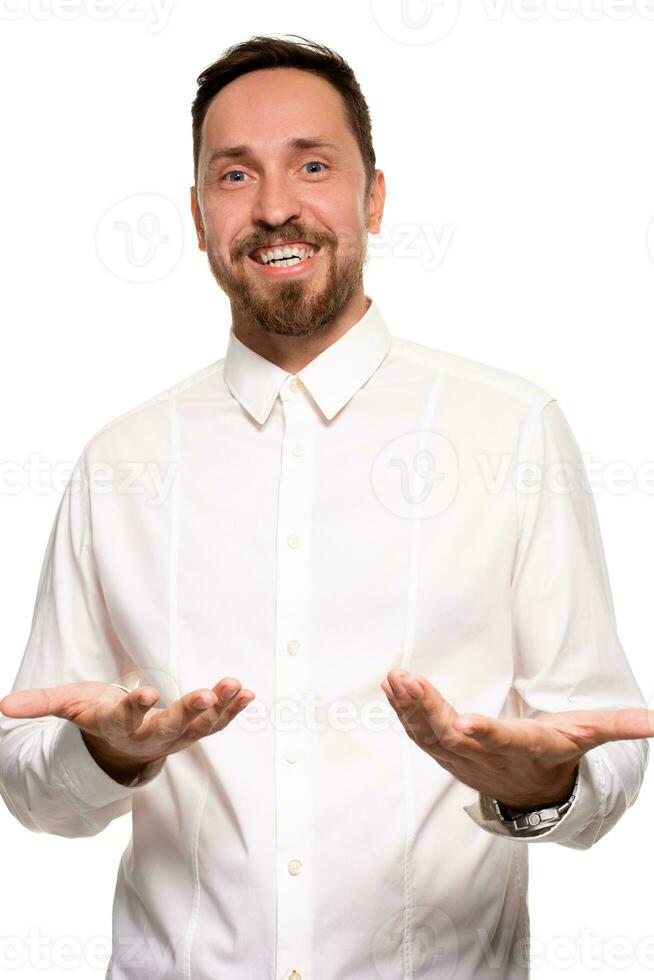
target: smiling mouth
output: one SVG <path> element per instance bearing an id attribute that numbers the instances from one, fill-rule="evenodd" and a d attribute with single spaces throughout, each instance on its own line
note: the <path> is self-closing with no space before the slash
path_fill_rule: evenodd
<path id="1" fill-rule="evenodd" d="M 321 247 L 310 243 L 298 243 L 300 244 L 278 245 L 256 249 L 249 254 L 250 259 L 261 265 L 271 268 L 286 268 L 298 265 L 309 260 L 315 256 Z"/>

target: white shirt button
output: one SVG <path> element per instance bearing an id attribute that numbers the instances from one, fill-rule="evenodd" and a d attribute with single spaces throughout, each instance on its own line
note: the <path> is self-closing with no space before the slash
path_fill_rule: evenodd
<path id="1" fill-rule="evenodd" d="M 296 640 L 290 640 L 287 644 L 287 652 L 291 655 L 297 654 L 300 648 L 300 643 Z"/>
<path id="2" fill-rule="evenodd" d="M 288 980 L 302 980 L 301 974 L 296 971 L 297 970 L 292 970 L 292 971 L 288 976 Z"/>
<path id="3" fill-rule="evenodd" d="M 290 763 L 294 763 L 298 761 L 300 756 L 298 751 L 292 749 L 286 750 L 285 757 L 286 761 Z"/>
<path id="4" fill-rule="evenodd" d="M 304 448 L 302 444 L 297 444 L 291 448 L 291 451 L 295 456 L 300 457 L 304 454 Z"/>
<path id="5" fill-rule="evenodd" d="M 297 377 L 293 377 L 289 385 L 290 390 L 296 393 L 300 391 L 303 387 L 303 383 L 301 379 Z"/>
<path id="6" fill-rule="evenodd" d="M 292 534 L 288 536 L 288 546 L 292 548 L 298 548 L 300 541 L 298 534 Z"/>
<path id="7" fill-rule="evenodd" d="M 299 859 L 294 859 L 289 862 L 288 869 L 289 873 L 295 876 L 299 875 L 302 869 L 302 863 Z"/>

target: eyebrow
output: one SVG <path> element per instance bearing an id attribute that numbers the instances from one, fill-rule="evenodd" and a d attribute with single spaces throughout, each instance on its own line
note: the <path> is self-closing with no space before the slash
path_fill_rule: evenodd
<path id="1" fill-rule="evenodd" d="M 321 137 L 298 137 L 287 140 L 283 146 L 289 150 L 328 149 L 338 152 L 340 148 L 335 144 Z M 254 155 L 252 149 L 246 145 L 239 145 L 235 146 L 230 146 L 220 147 L 213 151 L 210 156 L 207 164 L 210 165 L 219 159 L 242 158 L 251 157 Z"/>

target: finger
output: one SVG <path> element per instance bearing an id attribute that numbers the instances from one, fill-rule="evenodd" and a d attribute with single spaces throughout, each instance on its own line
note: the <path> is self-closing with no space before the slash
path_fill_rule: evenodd
<path id="1" fill-rule="evenodd" d="M 644 707 L 626 707 L 609 710 L 581 710 L 557 713 L 539 712 L 534 717 L 561 733 L 586 750 L 609 741 L 639 739 L 654 737 L 654 712 Z"/>
<path id="2" fill-rule="evenodd" d="M 381 685 L 392 706 L 398 715 L 408 735 L 422 747 L 440 759 L 455 758 L 448 745 L 444 745 L 439 732 L 435 731 L 429 716 L 422 703 L 426 698 L 425 685 L 429 683 L 404 671 L 393 671 L 388 675 L 396 684 L 396 688 L 400 686 L 396 682 L 401 680 L 404 692 L 396 694 L 387 677 Z M 422 696 L 412 695 L 412 691 L 422 691 Z"/>
<path id="3" fill-rule="evenodd" d="M 224 727 L 238 709 L 244 706 L 240 701 L 241 685 L 237 678 L 225 677 L 212 690 L 202 689 L 185 696 L 166 709 L 162 717 L 156 717 L 157 733 L 166 741 L 180 738 L 187 733 L 190 725 L 201 715 L 207 713 L 205 721 L 195 726 L 195 730 L 205 731 L 209 723 L 219 727 Z M 248 691 L 249 701 L 255 696 Z"/>
<path id="4" fill-rule="evenodd" d="M 431 748 L 439 743 L 438 736 L 434 731 L 423 709 L 419 698 L 411 691 L 420 691 L 424 697 L 424 687 L 413 686 L 412 681 L 405 670 L 394 670 L 389 673 L 381 685 L 410 738 L 422 746 Z"/>
<path id="5" fill-rule="evenodd" d="M 183 736 L 189 724 L 216 701 L 215 692 L 209 689 L 203 688 L 191 692 L 178 699 L 166 708 L 150 715 L 151 725 L 150 733 L 153 734 L 164 742 L 174 741 Z"/>
<path id="6" fill-rule="evenodd" d="M 222 678 L 212 689 L 218 697 L 218 703 L 216 707 L 225 705 L 234 697 L 238 694 L 241 689 L 240 681 L 233 677 L 230 676 Z"/>
<path id="7" fill-rule="evenodd" d="M 431 729 L 427 729 L 426 737 L 422 726 L 417 726 L 415 719 L 419 708 L 412 706 L 404 707 L 392 695 L 388 699 L 403 725 L 408 736 L 431 755 L 436 761 L 443 765 L 448 771 L 452 772 L 452 766 L 458 766 L 461 761 L 461 755 L 450 750 L 437 740 Z"/>
<path id="8" fill-rule="evenodd" d="M 645 708 L 629 707 L 610 711 L 590 712 L 597 717 L 592 719 L 595 726 L 596 733 L 597 745 L 602 742 L 625 739 L 625 740 L 648 738 L 654 736 L 654 712 Z"/>
<path id="9" fill-rule="evenodd" d="M 416 721 L 418 709 L 416 705 L 412 703 L 403 704 L 394 692 L 386 680 L 382 685 L 388 699 L 403 725 L 411 738 L 416 738 L 421 730 L 421 726 L 420 721 Z M 424 719 L 422 725 L 424 728 Z"/>
<path id="10" fill-rule="evenodd" d="M 27 689 L 10 693 L 0 701 L 0 711 L 8 717 L 23 718 L 32 718 L 50 715 L 67 718 L 77 710 L 81 710 L 95 703 L 107 685 L 99 682 L 91 681 L 62 684 L 48 688 Z"/>
<path id="11" fill-rule="evenodd" d="M 414 706 L 416 710 L 412 713 L 413 725 L 418 739 L 425 747 L 440 744 L 448 749 L 457 750 L 465 740 L 453 726 L 453 722 L 458 716 L 454 708 L 442 695 L 431 682 L 421 675 L 412 674 L 402 669 L 389 671 L 388 676 L 396 698 L 403 708 L 409 705 Z"/>
<path id="12" fill-rule="evenodd" d="M 159 692 L 153 686 L 143 686 L 123 695 L 113 707 L 111 713 L 111 720 L 124 731 L 131 734 L 139 729 L 146 715 L 151 708 L 160 698 Z"/>
<path id="13" fill-rule="evenodd" d="M 255 698 L 255 694 L 250 690 L 239 687 L 239 690 L 230 697 L 229 689 L 219 697 L 217 702 L 210 708 L 202 713 L 199 717 L 188 726 L 185 735 L 190 735 L 194 737 L 201 737 L 224 729 L 233 719 L 242 710 Z"/>

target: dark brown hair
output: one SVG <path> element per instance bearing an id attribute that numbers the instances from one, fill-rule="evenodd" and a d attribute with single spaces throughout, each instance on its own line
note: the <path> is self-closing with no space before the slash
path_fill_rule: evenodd
<path id="1" fill-rule="evenodd" d="M 370 112 L 354 73 L 342 56 L 327 47 L 297 35 L 288 35 L 284 38 L 256 35 L 245 41 L 229 47 L 220 58 L 205 69 L 197 78 L 198 90 L 192 105 L 194 179 L 197 184 L 202 125 L 211 101 L 221 89 L 236 78 L 255 70 L 276 67 L 292 67 L 311 72 L 326 79 L 339 91 L 343 100 L 349 124 L 360 148 L 366 173 L 366 197 L 371 190 L 376 166 L 376 159 L 372 141 Z M 298 37 L 301 43 L 285 38 Z"/>

